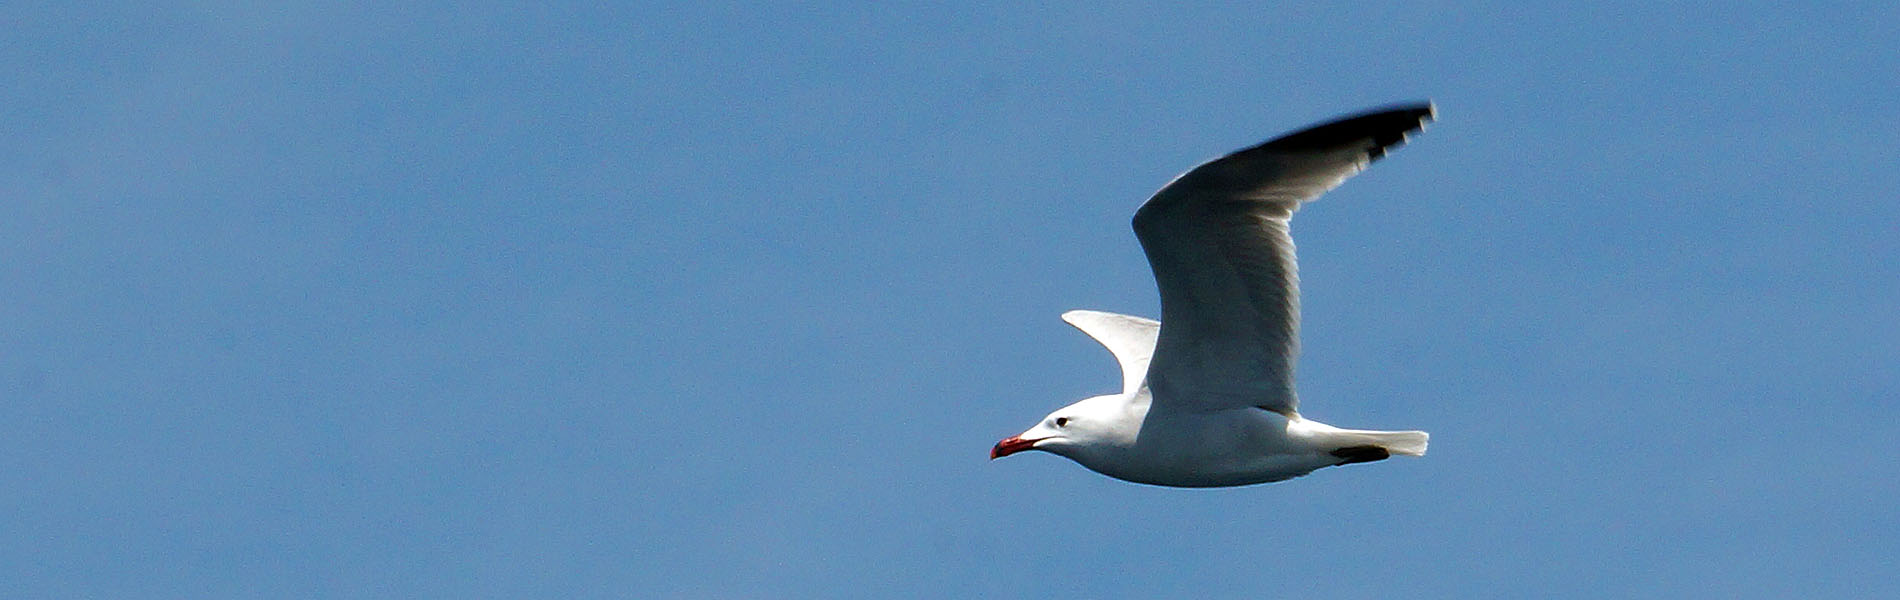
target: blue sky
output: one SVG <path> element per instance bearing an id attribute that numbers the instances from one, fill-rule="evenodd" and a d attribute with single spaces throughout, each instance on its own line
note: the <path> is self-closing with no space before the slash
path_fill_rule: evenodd
<path id="1" fill-rule="evenodd" d="M 607 8 L 489 4 L 7 4 L 0 16 L 0 422 L 0 597 L 1459 597 L 1894 597 L 1900 544 L 1900 374 L 1900 177 L 1899 12 L 1885 3 L 1543 6 L 1516 2 L 1376 6 L 1308 2 L 1242 6 L 636 5 Z M 1222 490 L 1171 490 L 1114 482 L 1047 454 L 986 461 L 988 446 L 1059 406 L 1118 386 L 1112 358 L 1056 318 L 1071 307 L 1157 315 L 1153 284 L 1127 220 L 1148 193 L 1196 162 L 1341 113 L 1417 98 L 1437 101 L 1441 120 L 1403 149 L 1298 216 L 1306 315 L 1300 381 L 1306 414 L 1337 425 L 1432 431 L 1430 456 L 1329 470 L 1286 483 Z"/>

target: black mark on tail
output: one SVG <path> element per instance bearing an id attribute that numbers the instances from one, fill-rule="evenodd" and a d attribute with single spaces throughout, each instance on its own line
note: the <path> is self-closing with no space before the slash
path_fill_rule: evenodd
<path id="1" fill-rule="evenodd" d="M 1339 465 L 1377 461 L 1389 458 L 1390 454 L 1386 448 L 1378 446 L 1368 445 L 1342 448 L 1331 451 L 1331 455 L 1344 459 Z"/>

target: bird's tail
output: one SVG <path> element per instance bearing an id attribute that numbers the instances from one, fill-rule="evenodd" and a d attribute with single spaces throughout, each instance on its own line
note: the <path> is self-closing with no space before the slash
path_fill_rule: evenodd
<path id="1" fill-rule="evenodd" d="M 1401 431 L 1397 432 L 1368 432 L 1377 440 L 1375 443 L 1385 448 L 1392 454 L 1410 456 L 1423 456 L 1427 450 L 1429 439 L 1429 433 L 1422 431 Z"/>
<path id="2" fill-rule="evenodd" d="M 1429 433 L 1422 431 L 1382 431 L 1360 430 L 1339 430 L 1333 434 L 1346 447 L 1376 447 L 1391 455 L 1422 456 L 1427 452 Z"/>

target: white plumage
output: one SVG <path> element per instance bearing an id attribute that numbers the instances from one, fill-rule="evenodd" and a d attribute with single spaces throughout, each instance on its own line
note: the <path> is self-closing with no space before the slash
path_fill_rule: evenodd
<path id="1" fill-rule="evenodd" d="M 1299 299 L 1297 265 L 1288 226 L 1295 211 L 1382 156 L 1433 117 L 1433 107 L 1423 104 L 1374 111 L 1312 127 L 1202 164 L 1169 182 L 1137 211 L 1133 225 L 1154 272 L 1162 303 L 1162 321 L 1095 311 L 1070 311 L 1062 318 L 1106 346 L 1122 366 L 1124 382 L 1122 393 L 1088 398 L 1054 412 L 1026 432 L 1000 441 L 992 450 L 992 459 L 1031 449 L 1062 455 L 1098 472 L 1137 483 L 1189 487 L 1233 486 L 1284 480 L 1327 466 L 1380 460 L 1392 455 L 1424 455 L 1428 438 L 1425 432 L 1347 430 L 1302 417 L 1293 378 L 1298 349 Z"/>

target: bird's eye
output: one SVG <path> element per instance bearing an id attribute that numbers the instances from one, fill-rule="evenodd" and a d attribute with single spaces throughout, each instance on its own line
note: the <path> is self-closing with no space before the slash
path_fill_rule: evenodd
<path id="1" fill-rule="evenodd" d="M 1057 417 L 1054 422 L 1057 427 L 1064 427 L 1068 422 L 1070 418 L 1064 417 Z"/>

